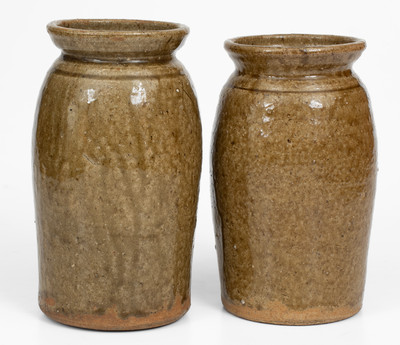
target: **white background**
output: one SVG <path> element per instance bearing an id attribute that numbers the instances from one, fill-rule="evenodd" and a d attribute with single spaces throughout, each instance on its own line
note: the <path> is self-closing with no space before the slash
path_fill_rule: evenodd
<path id="1" fill-rule="evenodd" d="M 115 0 L 86 1 L 82 0 L 42 1 L 1 1 L 0 11 L 0 230 L 0 344 L 106 344 L 291 344 L 400 344 L 400 263 L 399 144 L 400 116 L 399 112 L 400 92 L 399 83 L 400 23 L 396 0 L 367 1 L 349 0 L 239 1 Z M 45 27 L 50 20 L 69 18 L 119 18 L 163 20 L 185 23 L 192 31 L 178 55 L 190 74 L 197 92 L 203 126 L 204 158 L 192 274 L 192 307 L 181 320 L 171 325 L 151 330 L 131 332 L 100 332 L 76 329 L 52 322 L 41 313 L 37 304 L 38 271 L 31 177 L 31 133 L 37 97 L 47 70 L 60 53 L 47 35 Z M 219 296 L 220 292 L 210 204 L 209 154 L 210 138 L 216 106 L 221 88 L 233 70 L 233 64 L 223 48 L 223 41 L 227 38 L 244 35 L 273 33 L 324 33 L 348 35 L 366 39 L 368 47 L 354 68 L 367 87 L 370 95 L 378 137 L 379 159 L 378 185 L 369 256 L 367 280 L 363 310 L 353 318 L 328 325 L 295 327 L 260 324 L 240 319 L 229 314 L 222 307 Z"/>

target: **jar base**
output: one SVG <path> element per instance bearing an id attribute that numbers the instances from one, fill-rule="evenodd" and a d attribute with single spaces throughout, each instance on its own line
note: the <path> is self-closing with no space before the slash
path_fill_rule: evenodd
<path id="1" fill-rule="evenodd" d="M 70 326 L 87 329 L 106 331 L 125 331 L 142 330 L 164 326 L 172 323 L 184 316 L 190 307 L 190 299 L 188 298 L 183 304 L 179 303 L 175 303 L 173 307 L 169 309 L 163 310 L 146 317 L 139 317 L 131 316 L 127 318 L 121 318 L 118 314 L 116 308 L 110 308 L 102 315 L 87 314 L 71 315 L 64 314 L 50 309 L 46 303 L 39 302 L 40 308 L 45 315 L 55 321 Z"/>
<path id="2" fill-rule="evenodd" d="M 325 324 L 343 320 L 352 317 L 360 311 L 361 305 L 354 307 L 317 307 L 300 310 L 291 310 L 286 306 L 278 302 L 271 302 L 268 309 L 260 310 L 243 305 L 236 305 L 222 297 L 222 302 L 226 310 L 232 314 L 241 318 L 256 322 L 283 325 L 293 325 L 293 326 Z"/>

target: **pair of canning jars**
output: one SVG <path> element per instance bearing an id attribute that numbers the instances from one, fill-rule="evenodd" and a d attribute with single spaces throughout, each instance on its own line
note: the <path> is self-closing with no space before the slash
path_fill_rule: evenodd
<path id="1" fill-rule="evenodd" d="M 156 327 L 178 320 L 190 307 L 190 271 L 202 154 L 201 128 L 196 97 L 186 72 L 173 54 L 188 33 L 187 27 L 175 23 L 129 20 L 62 20 L 48 24 L 50 36 L 63 53 L 51 68 L 41 92 L 34 129 L 33 169 L 40 270 L 39 304 L 43 312 L 54 320 L 73 326 L 104 330 L 129 330 Z M 213 209 L 223 304 L 228 311 L 245 319 L 278 324 L 315 324 L 341 320 L 360 311 L 365 280 L 367 251 L 376 179 L 376 144 L 367 95 L 350 68 L 366 46 L 364 41 L 348 37 L 315 35 L 269 35 L 236 38 L 225 42 L 225 46 L 236 65 L 236 70 L 222 91 L 212 146 Z"/>

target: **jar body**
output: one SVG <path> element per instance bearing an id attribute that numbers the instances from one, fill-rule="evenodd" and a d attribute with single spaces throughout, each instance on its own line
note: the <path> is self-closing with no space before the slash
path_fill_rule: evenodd
<path id="1" fill-rule="evenodd" d="M 39 303 L 44 313 L 57 321 L 79 327 L 108 330 L 123 330 L 155 327 L 175 321 L 185 313 L 190 305 L 190 271 L 193 235 L 195 226 L 201 158 L 201 128 L 196 98 L 189 81 L 179 62 L 174 58 L 161 62 L 134 63 L 90 62 L 61 56 L 47 76 L 39 102 L 34 134 L 34 181 L 40 272 Z"/>
<path id="2" fill-rule="evenodd" d="M 227 310 L 241 317 L 257 321 L 282 324 L 315 324 L 340 320 L 354 315 L 361 308 L 366 269 L 366 262 L 376 177 L 376 150 L 374 130 L 367 95 L 350 69 L 317 77 L 278 78 L 247 75 L 242 73 L 234 74 L 222 92 L 215 130 L 213 148 L 213 170 L 215 231 L 221 278 L 222 300 Z"/>

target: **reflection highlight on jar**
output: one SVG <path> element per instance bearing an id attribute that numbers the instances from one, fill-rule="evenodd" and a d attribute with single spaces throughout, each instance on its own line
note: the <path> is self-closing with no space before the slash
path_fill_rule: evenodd
<path id="1" fill-rule="evenodd" d="M 87 103 L 89 104 L 93 102 L 97 99 L 96 95 L 96 91 L 93 89 L 88 89 L 87 92 Z"/>
<path id="2" fill-rule="evenodd" d="M 264 109 L 266 112 L 266 114 L 263 114 L 262 117 L 262 121 L 264 124 L 272 121 L 272 117 L 270 116 L 275 108 L 275 105 L 272 103 L 264 102 L 263 105 Z M 260 129 L 260 134 L 261 136 L 266 138 L 269 136 L 270 132 L 269 132 L 264 129 Z"/>
<path id="3" fill-rule="evenodd" d="M 315 109 L 319 109 L 323 108 L 323 107 L 322 103 L 318 101 L 313 99 L 313 100 L 310 101 L 309 106 L 310 108 Z"/>
<path id="4" fill-rule="evenodd" d="M 134 105 L 138 105 L 142 104 L 146 102 L 146 91 L 141 82 L 137 83 L 139 84 L 133 86 L 130 98 L 132 104 Z"/>

